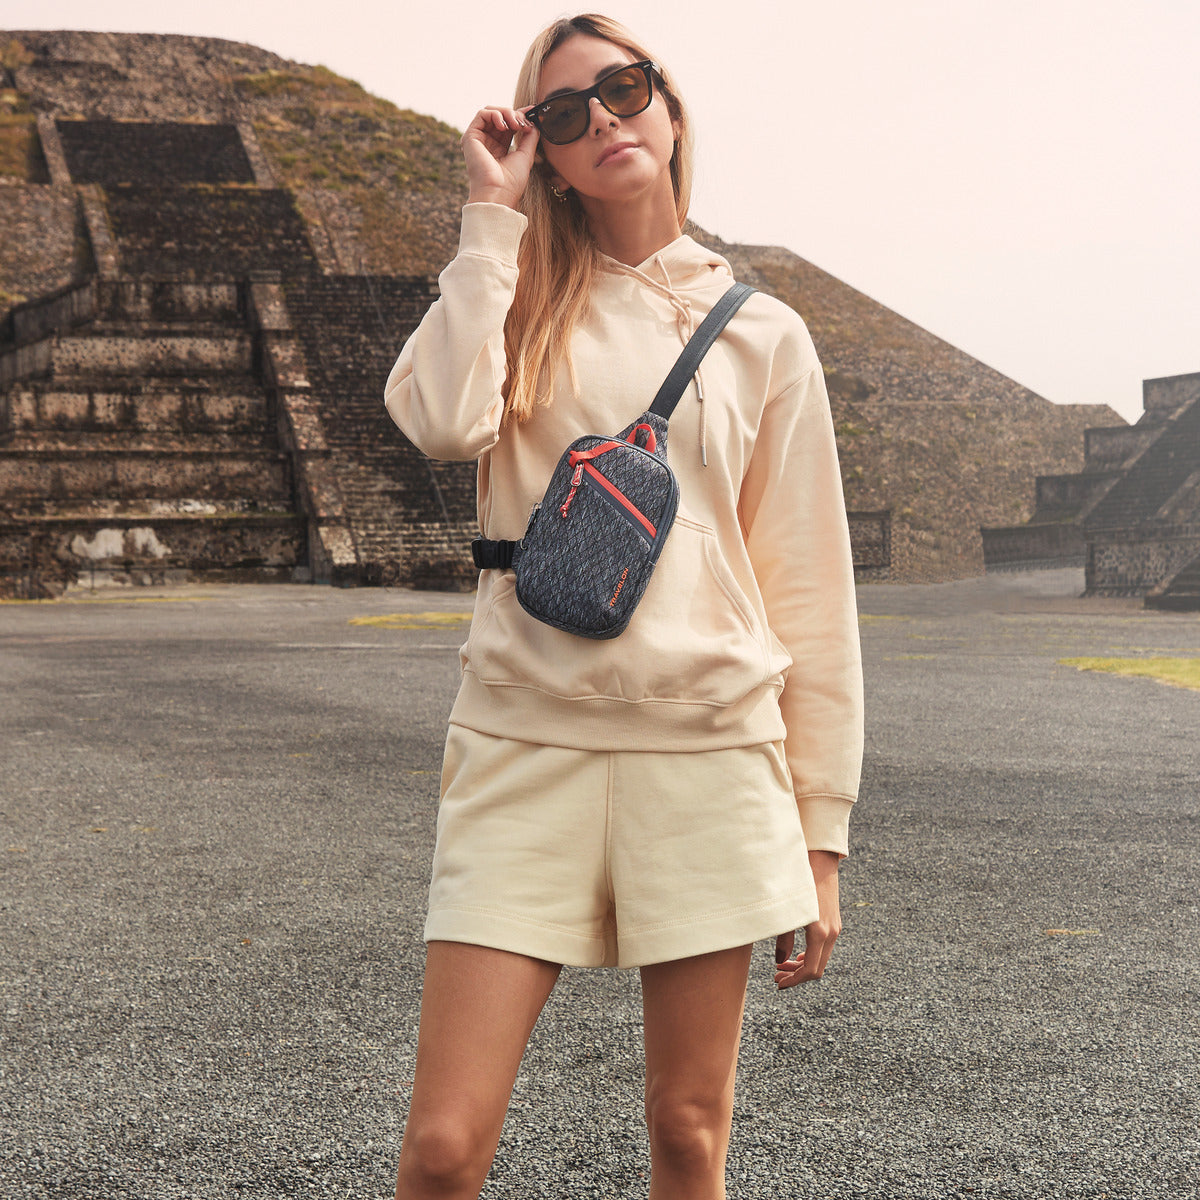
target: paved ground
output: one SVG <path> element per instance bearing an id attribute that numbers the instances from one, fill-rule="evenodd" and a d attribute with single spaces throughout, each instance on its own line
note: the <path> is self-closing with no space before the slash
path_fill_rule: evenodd
<path id="1" fill-rule="evenodd" d="M 465 596 L 247 586 L 0 606 L 0 993 L 0 1198 L 387 1197 L 412 1070 L 422 946 L 419 940 L 443 723 L 454 692 Z M 1073 600 L 1081 580 L 1069 571 L 929 587 L 869 586 L 860 592 L 870 708 L 865 782 L 843 880 L 847 929 L 824 983 L 780 995 L 771 989 L 769 947 L 756 949 L 729 1176 L 731 1197 L 1185 1197 L 1200 1194 L 1199 905 L 1200 693 L 1055 665 L 1064 655 L 1200 654 L 1200 617 L 1145 613 L 1135 603 Z M 567 971 L 533 1037 L 488 1198 L 644 1196 L 648 1161 L 641 1126 L 637 973 Z M 351 624 L 354 617 L 409 614 L 397 627 Z"/>

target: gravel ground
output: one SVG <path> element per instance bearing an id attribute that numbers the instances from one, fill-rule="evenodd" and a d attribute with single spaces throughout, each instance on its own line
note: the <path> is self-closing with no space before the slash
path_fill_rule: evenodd
<path id="1" fill-rule="evenodd" d="M 453 696 L 468 597 L 295 586 L 77 595 L 61 603 L 0 606 L 0 1004 L 0 1199 L 389 1197 L 411 1080 L 423 950 L 420 938 L 444 720 Z M 1187 1197 L 1200 1195 L 1197 921 L 1200 693 L 1056 665 L 1065 655 L 1200 655 L 1200 616 L 1146 613 L 1133 601 L 1077 601 L 1078 573 L 1050 572 L 935 586 L 871 585 L 860 590 L 868 690 L 868 737 L 863 792 L 843 873 L 845 932 L 824 982 L 778 995 L 771 986 L 770 946 L 756 947 L 728 1178 L 731 1197 Z M 637 972 L 566 970 L 532 1039 L 486 1198 L 645 1196 L 649 1163 L 641 1120 L 640 1006 Z M 399 627 L 350 624 L 352 617 L 408 614 Z"/>

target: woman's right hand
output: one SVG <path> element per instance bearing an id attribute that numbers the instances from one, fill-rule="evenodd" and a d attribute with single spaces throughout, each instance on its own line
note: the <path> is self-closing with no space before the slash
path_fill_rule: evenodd
<path id="1" fill-rule="evenodd" d="M 469 181 L 468 203 L 477 202 L 501 203 L 516 210 L 527 185 L 539 136 L 538 131 L 526 118 L 522 110 L 490 105 L 480 110 L 469 125 L 461 140 Z"/>

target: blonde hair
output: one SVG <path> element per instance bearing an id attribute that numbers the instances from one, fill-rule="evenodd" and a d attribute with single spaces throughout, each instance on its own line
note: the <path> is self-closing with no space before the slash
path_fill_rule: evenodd
<path id="1" fill-rule="evenodd" d="M 560 362 L 567 358 L 573 386 L 578 387 L 568 346 L 576 323 L 586 314 L 599 253 L 579 201 L 573 192 L 562 202 L 551 194 L 550 169 L 540 153 L 519 206 L 529 221 L 518 255 L 519 278 L 505 326 L 507 376 L 504 389 L 506 419 L 527 420 L 536 407 L 551 404 L 550 384 Z M 536 38 L 526 55 L 516 86 L 514 107 L 536 103 L 541 69 L 547 58 L 568 39 L 580 35 L 602 39 L 631 53 L 635 60 L 656 59 L 622 24 L 600 14 L 585 14 L 556 21 Z M 679 225 L 682 229 L 689 209 L 694 163 L 693 140 L 688 114 L 666 70 L 660 67 L 657 84 L 679 133 L 669 165 Z"/>

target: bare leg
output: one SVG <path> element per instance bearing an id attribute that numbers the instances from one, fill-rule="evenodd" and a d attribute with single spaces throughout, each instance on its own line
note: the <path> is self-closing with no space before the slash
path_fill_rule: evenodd
<path id="1" fill-rule="evenodd" d="M 428 944 L 415 1075 L 410 1110 L 402 1144 L 396 1192 L 397 1200 L 476 1199 L 495 1155 L 513 1085 L 528 1038 L 562 968 L 555 964 L 487 947 L 434 940 Z"/>
<path id="2" fill-rule="evenodd" d="M 735 1074 L 751 948 L 746 946 L 642 968 L 646 1061 L 646 1114 L 651 1150 L 651 1180 L 649 1200 L 723 1200 L 726 1194 L 724 1176 L 732 1116 Z"/>

